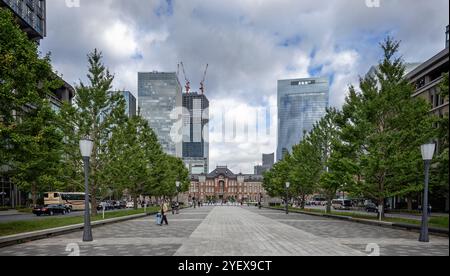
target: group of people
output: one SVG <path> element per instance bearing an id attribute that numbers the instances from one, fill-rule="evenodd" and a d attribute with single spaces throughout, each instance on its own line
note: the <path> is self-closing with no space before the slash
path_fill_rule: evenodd
<path id="1" fill-rule="evenodd" d="M 160 206 L 160 213 L 157 215 L 160 216 L 156 223 L 160 226 L 162 226 L 165 222 L 165 225 L 168 225 L 167 213 L 169 212 L 169 201 L 167 200 L 163 200 Z M 180 208 L 179 202 L 172 201 L 171 205 L 172 215 L 179 214 L 179 206 Z"/>

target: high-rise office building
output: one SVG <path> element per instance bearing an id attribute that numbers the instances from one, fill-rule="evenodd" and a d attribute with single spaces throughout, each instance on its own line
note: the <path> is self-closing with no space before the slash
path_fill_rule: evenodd
<path id="1" fill-rule="evenodd" d="M 329 83 L 327 78 L 308 78 L 304 79 L 278 80 L 278 130 L 277 153 L 277 160 L 281 160 L 286 153 L 291 151 L 293 146 L 299 143 L 303 140 L 304 134 L 312 130 L 313 126 L 325 115 L 329 102 Z"/>
<path id="2" fill-rule="evenodd" d="M 270 167 L 272 167 L 274 165 L 275 155 L 276 154 L 273 153 L 269 154 L 263 154 L 262 161 L 263 159 L 263 166 Z"/>
<path id="3" fill-rule="evenodd" d="M 126 112 L 127 116 L 131 118 L 132 117 L 137 115 L 137 104 L 136 97 L 129 91 L 122 91 L 122 96 L 123 94 L 126 104 Z"/>
<path id="4" fill-rule="evenodd" d="M 117 91 L 111 92 L 110 90 L 110 93 L 119 93 L 124 97 L 125 103 L 125 112 L 126 116 L 130 118 L 137 115 L 137 101 L 135 96 L 129 91 L 125 91 Z"/>
<path id="5" fill-rule="evenodd" d="M 176 125 L 181 115 L 182 97 L 182 89 L 176 73 L 152 72 L 138 72 L 138 85 L 139 105 L 141 116 L 148 120 L 150 127 L 153 129 L 159 140 L 165 153 L 178 157 L 182 157 L 182 139 L 181 134 Z"/>
<path id="6" fill-rule="evenodd" d="M 209 165 L 209 131 L 208 127 L 209 117 L 209 101 L 205 95 L 196 93 L 185 93 L 183 96 L 183 135 L 182 156 L 185 163 L 191 174 L 195 174 L 208 173 Z"/>
<path id="7" fill-rule="evenodd" d="M 273 153 L 271 154 L 263 154 L 262 156 L 262 160 L 263 164 L 262 165 L 258 165 L 254 167 L 254 174 L 257 175 L 262 175 L 273 167 L 275 159 L 275 154 Z"/>
<path id="8" fill-rule="evenodd" d="M 46 36 L 46 0 L 0 0 L 0 7 L 8 7 L 14 14 L 21 29 L 25 31 L 30 39 L 38 42 Z"/>

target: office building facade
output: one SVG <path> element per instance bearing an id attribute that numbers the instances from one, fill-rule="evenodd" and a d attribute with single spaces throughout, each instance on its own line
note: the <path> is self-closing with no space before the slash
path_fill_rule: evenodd
<path id="1" fill-rule="evenodd" d="M 21 29 L 25 31 L 30 39 L 37 42 L 42 39 L 46 36 L 46 0 L 0 0 L 0 7 L 6 7 L 10 9 L 14 14 Z"/>
<path id="2" fill-rule="evenodd" d="M 313 127 L 326 113 L 329 103 L 329 83 L 327 78 L 307 78 L 305 79 L 300 79 L 278 80 L 278 129 L 277 152 L 277 160 L 281 160 L 286 153 L 291 151 L 293 146 L 299 143 L 303 138 L 305 133 L 311 131 Z"/>
<path id="3" fill-rule="evenodd" d="M 445 74 L 449 74 L 449 45 L 448 41 L 449 37 L 449 28 L 447 25 L 445 35 L 445 48 L 429 59 L 407 74 L 405 78 L 414 86 L 415 90 L 412 96 L 414 98 L 421 98 L 429 102 L 431 108 L 430 113 L 442 118 L 449 116 L 449 101 L 448 97 L 444 97 L 440 88 Z M 449 193 L 434 192 L 430 194 L 430 203 L 434 210 L 448 212 L 450 204 Z M 442 152 L 444 148 L 441 141 L 436 141 L 438 154 Z M 403 199 L 397 197 L 393 203 L 393 206 L 402 201 Z M 416 202 L 420 202 L 421 198 L 419 197 Z"/>
<path id="4" fill-rule="evenodd" d="M 258 165 L 254 167 L 254 174 L 262 176 L 265 172 L 269 171 L 273 167 L 275 160 L 275 154 L 273 153 L 271 154 L 263 154 L 262 157 L 262 165 Z"/>
<path id="5" fill-rule="evenodd" d="M 208 173 L 209 165 L 209 130 L 208 126 L 209 120 L 209 101 L 205 95 L 196 93 L 183 93 L 183 132 L 182 155 L 184 161 L 191 174 Z"/>
<path id="6" fill-rule="evenodd" d="M 138 89 L 139 105 L 141 116 L 148 120 L 150 127 L 153 129 L 159 140 L 165 153 L 178 157 L 182 157 L 182 139 L 181 130 L 182 126 L 177 127 L 177 122 L 181 121 L 182 89 L 176 73 L 152 72 L 138 72 Z"/>
<path id="7" fill-rule="evenodd" d="M 127 116 L 131 118 L 132 117 L 137 115 L 137 104 L 136 97 L 129 91 L 122 91 L 122 94 L 125 100 L 126 104 L 126 109 L 125 111 Z"/>
<path id="8" fill-rule="evenodd" d="M 431 112 L 438 116 L 442 117 L 449 114 L 449 101 L 442 96 L 441 95 L 440 87 L 444 74 L 449 72 L 449 58 L 448 35 L 448 25 L 446 31 L 446 40 L 445 49 L 444 49 L 428 60 L 418 66 L 413 70 L 409 72 L 405 77 L 415 87 L 415 91 L 412 97 L 419 97 L 428 101 L 431 105 Z"/>

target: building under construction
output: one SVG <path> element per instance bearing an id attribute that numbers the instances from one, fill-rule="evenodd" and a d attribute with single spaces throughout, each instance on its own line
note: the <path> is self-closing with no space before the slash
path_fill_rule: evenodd
<path id="1" fill-rule="evenodd" d="M 182 152 L 183 160 L 189 170 L 190 174 L 207 174 L 209 169 L 209 101 L 205 94 L 205 81 L 208 68 L 207 64 L 200 84 L 199 93 L 195 92 L 191 92 L 190 81 L 186 74 L 184 65 L 181 61 L 178 72 L 182 69 L 185 81 L 185 90 L 183 94 L 182 107 L 183 105 L 183 135 Z"/>

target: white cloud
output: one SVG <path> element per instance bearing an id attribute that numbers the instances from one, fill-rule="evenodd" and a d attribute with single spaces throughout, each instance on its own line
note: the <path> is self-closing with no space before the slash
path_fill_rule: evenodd
<path id="1" fill-rule="evenodd" d="M 218 109 L 224 106 L 233 111 L 234 117 L 249 119 L 255 110 L 276 104 L 277 79 L 307 77 L 312 73 L 322 76 L 332 76 L 333 82 L 330 91 L 331 105 L 339 107 L 345 98 L 347 85 L 356 81 L 380 58 L 379 42 L 389 33 L 402 41 L 402 50 L 406 61 L 423 61 L 444 47 L 444 29 L 449 21 L 449 2 L 445 0 L 422 1 L 412 0 L 381 1 L 381 8 L 367 8 L 364 0 L 329 0 L 325 1 L 307 0 L 173 0 L 171 6 L 164 0 L 101 0 L 91 1 L 81 0 L 79 8 L 67 8 L 61 0 L 49 0 L 47 4 L 48 35 L 40 45 L 43 52 L 51 51 L 54 66 L 71 84 L 85 78 L 87 65 L 86 54 L 96 47 L 103 51 L 106 64 L 115 75 L 115 89 L 127 89 L 137 94 L 137 71 L 176 71 L 176 63 L 184 61 L 194 89 L 198 89 L 205 63 L 210 65 L 207 81 L 207 94 L 211 101 L 211 109 Z M 211 143 L 211 164 L 229 164 L 236 170 L 251 172 L 254 164 L 260 162 L 261 153 L 275 152 L 276 132 L 267 140 L 242 141 L 231 146 L 227 143 Z M 270 123 L 276 128 L 276 110 Z"/>
<path id="2" fill-rule="evenodd" d="M 107 29 L 105 29 L 102 35 L 103 44 L 102 48 L 107 49 L 109 53 L 113 55 L 117 58 L 122 59 L 131 57 L 137 53 L 138 49 L 138 45 L 133 32 L 133 28 L 120 21 L 116 21 Z"/>

